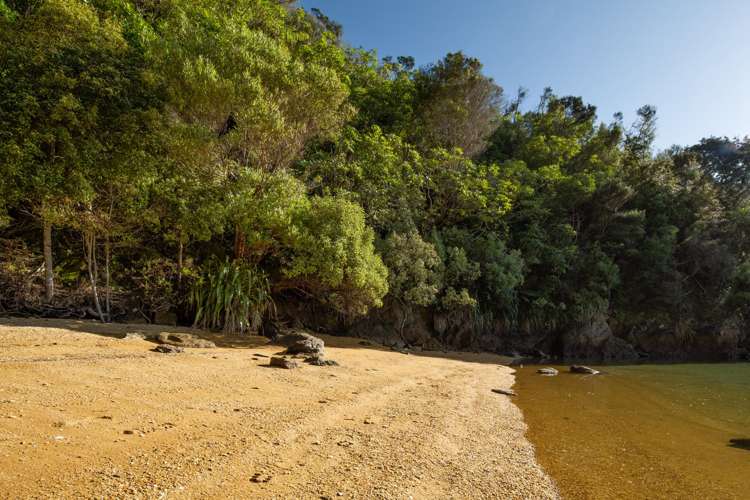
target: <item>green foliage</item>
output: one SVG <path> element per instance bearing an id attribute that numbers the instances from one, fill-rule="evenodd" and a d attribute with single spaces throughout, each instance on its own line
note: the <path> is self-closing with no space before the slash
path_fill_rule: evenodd
<path id="1" fill-rule="evenodd" d="M 524 91 L 509 103 L 476 59 L 457 52 L 419 69 L 410 57 L 378 59 L 374 52 L 343 47 L 341 26 L 318 10 L 304 11 L 293 2 L 266 0 L 135 2 L 128 0 L 54 0 L 11 2 L 0 0 L 0 236 L 19 257 L 3 259 L 3 272 L 19 287 L 12 308 L 39 307 L 39 279 L 26 279 L 39 265 L 41 223 L 54 226 L 52 249 L 61 257 L 54 270 L 63 289 L 79 286 L 85 270 L 93 287 L 99 264 L 107 270 L 99 285 L 108 298 L 115 289 L 135 295 L 146 313 L 185 307 L 189 287 L 199 326 L 245 332 L 257 326 L 276 298 L 323 303 L 330 313 L 351 319 L 385 303 L 401 309 L 403 334 L 411 309 L 445 319 L 446 325 L 470 320 L 473 333 L 502 334 L 499 328 L 554 332 L 601 317 L 616 316 L 621 329 L 650 324 L 688 334 L 748 313 L 750 234 L 750 140 L 709 137 L 696 145 L 653 154 L 657 110 L 650 105 L 639 109 L 636 123 L 626 130 L 620 116 L 605 124 L 582 98 L 544 92 L 537 107 L 522 107 Z M 206 262 L 193 285 L 192 262 Z"/>
<path id="2" fill-rule="evenodd" d="M 389 271 L 389 290 L 390 296 L 407 303 L 419 306 L 428 306 L 434 304 L 442 285 L 442 263 L 434 246 L 423 240 L 415 230 L 405 234 L 393 233 L 383 240 L 381 246 L 383 260 Z"/>
<path id="3" fill-rule="evenodd" d="M 724 295 L 723 300 L 723 304 L 731 313 L 738 314 L 745 316 L 750 312 L 750 261 L 745 261 L 736 266 L 730 282 L 729 286 Z"/>
<path id="4" fill-rule="evenodd" d="M 245 257 L 271 269 L 276 280 L 273 287 L 277 290 L 296 289 L 312 294 L 338 311 L 349 314 L 363 313 L 371 306 L 379 306 L 387 290 L 387 271 L 374 250 L 374 233 L 365 223 L 364 211 L 357 204 L 340 197 L 307 197 L 302 183 L 288 173 L 251 171 L 237 182 L 237 191 L 233 194 L 230 208 L 234 222 L 241 231 L 246 245 Z"/>
<path id="5" fill-rule="evenodd" d="M 158 77 L 167 90 L 169 102 L 177 117 L 186 123 L 221 135 L 219 152 L 224 158 L 241 164 L 268 169 L 283 168 L 297 157 L 307 142 L 316 137 L 334 132 L 352 112 L 346 101 L 348 90 L 342 74 L 345 64 L 344 53 L 327 32 L 314 36 L 318 32 L 310 19 L 296 11 L 291 12 L 280 3 L 263 0 L 240 0 L 226 4 L 209 1 L 180 0 L 170 3 L 155 24 L 157 35 L 152 48 Z"/>
<path id="6" fill-rule="evenodd" d="M 502 99 L 502 89 L 490 79 L 481 73 L 482 66 L 478 59 L 457 52 L 447 54 L 443 60 L 418 72 L 415 78 L 416 90 L 417 124 L 416 133 L 411 136 L 426 147 L 459 148 L 467 157 L 471 158 L 483 153 L 487 145 L 487 140 L 498 124 Z"/>
<path id="7" fill-rule="evenodd" d="M 204 265 L 201 274 L 193 285 L 189 301 L 195 309 L 194 325 L 202 328 L 221 329 L 227 333 L 244 333 L 259 327 L 264 314 L 273 307 L 268 278 L 263 272 L 253 265 L 238 262 L 222 261 L 215 259 Z"/>
<path id="8" fill-rule="evenodd" d="M 422 211 L 424 200 L 422 190 L 425 181 L 422 158 L 410 145 L 397 136 L 384 134 L 379 127 L 375 126 L 365 132 L 360 132 L 353 128 L 346 128 L 336 144 L 333 152 L 319 150 L 308 160 L 300 163 L 300 169 L 314 191 L 323 194 L 344 195 L 364 208 L 368 224 L 383 234 L 393 230 L 407 231 L 415 228 L 422 219 Z"/>
<path id="9" fill-rule="evenodd" d="M 300 229 L 295 235 L 289 251 L 282 260 L 282 275 L 295 286 L 308 287 L 313 290 L 320 289 L 325 302 L 338 311 L 353 315 L 365 313 L 370 306 L 382 306 L 382 299 L 388 291 L 387 277 L 388 272 L 381 259 L 375 252 L 373 231 L 366 225 L 363 209 L 352 202 L 336 197 L 312 198 L 306 210 L 299 210 L 295 215 L 295 226 Z"/>
<path id="10" fill-rule="evenodd" d="M 188 268 L 179 269 L 177 263 L 164 258 L 152 258 L 138 264 L 137 268 L 128 270 L 128 278 L 133 281 L 132 289 L 139 301 L 140 309 L 144 314 L 150 315 L 161 312 L 168 312 L 176 308 L 182 301 L 181 290 L 179 286 L 182 281 L 187 282 L 195 277 L 195 270 Z"/>

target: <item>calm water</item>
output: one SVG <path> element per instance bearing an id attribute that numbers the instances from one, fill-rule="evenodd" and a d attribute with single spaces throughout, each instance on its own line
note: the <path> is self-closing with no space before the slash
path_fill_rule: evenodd
<path id="1" fill-rule="evenodd" d="M 516 399 L 529 426 L 528 436 L 535 446 L 540 463 L 557 482 L 565 499 L 637 498 L 691 498 L 702 499 L 727 498 L 750 499 L 750 364 L 684 364 L 607 367 L 604 376 L 585 376 L 566 373 L 567 367 L 557 367 L 561 372 L 557 377 L 545 377 L 535 374 L 537 367 L 526 367 L 519 370 L 515 387 L 519 395 Z"/>

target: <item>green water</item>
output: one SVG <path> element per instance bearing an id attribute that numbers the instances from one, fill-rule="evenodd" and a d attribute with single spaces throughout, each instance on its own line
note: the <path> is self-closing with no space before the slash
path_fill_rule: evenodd
<path id="1" fill-rule="evenodd" d="M 519 394 L 517 400 L 529 426 L 528 436 L 535 445 L 539 461 L 556 481 L 565 498 L 750 498 L 750 364 L 684 364 L 606 367 L 604 376 L 585 376 L 566 373 L 567 367 L 557 367 L 562 373 L 554 378 L 536 375 L 536 367 L 526 367 L 519 370 L 515 388 Z"/>

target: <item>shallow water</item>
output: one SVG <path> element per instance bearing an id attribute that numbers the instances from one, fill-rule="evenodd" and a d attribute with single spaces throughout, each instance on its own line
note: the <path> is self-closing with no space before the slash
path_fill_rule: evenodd
<path id="1" fill-rule="evenodd" d="M 566 367 L 557 367 L 561 373 L 553 378 L 535 374 L 538 367 L 525 367 L 518 370 L 515 388 L 518 394 L 516 401 L 523 411 L 529 429 L 527 435 L 536 447 L 539 462 L 556 481 L 564 497 L 572 499 L 635 498 L 750 498 L 750 364 L 682 364 L 605 367 L 606 375 L 590 376 L 569 374 Z"/>

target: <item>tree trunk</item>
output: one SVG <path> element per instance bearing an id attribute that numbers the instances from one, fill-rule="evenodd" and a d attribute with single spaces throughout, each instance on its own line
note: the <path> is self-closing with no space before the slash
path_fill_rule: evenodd
<path id="1" fill-rule="evenodd" d="M 52 223 L 43 219 L 43 246 L 45 275 L 45 297 L 47 302 L 51 303 L 54 297 L 54 274 L 52 248 Z"/>
<path id="2" fill-rule="evenodd" d="M 89 276 L 92 288 L 92 292 L 97 313 L 101 321 L 104 322 L 104 318 L 99 298 L 97 287 L 97 276 L 98 272 L 96 264 L 96 237 L 92 234 L 84 234 L 84 244 Z"/>
<path id="3" fill-rule="evenodd" d="M 181 283 L 182 279 L 183 261 L 183 256 L 184 246 L 182 236 L 180 236 L 178 246 L 178 283 Z"/>
<path id="4" fill-rule="evenodd" d="M 105 301 L 106 321 L 111 323 L 111 304 L 110 281 L 110 245 L 109 234 L 106 234 L 105 241 Z"/>
<path id="5" fill-rule="evenodd" d="M 244 232 L 236 225 L 235 230 L 234 255 L 236 261 L 242 259 L 246 256 L 247 250 L 246 245 L 245 236 Z"/>

